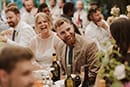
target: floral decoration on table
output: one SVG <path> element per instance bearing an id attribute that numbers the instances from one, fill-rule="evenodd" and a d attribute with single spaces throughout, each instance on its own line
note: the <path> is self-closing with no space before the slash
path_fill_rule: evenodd
<path id="1" fill-rule="evenodd" d="M 120 58 L 121 56 L 121 55 L 118 51 L 110 49 L 106 49 L 108 50 L 106 52 L 100 51 L 99 50 L 98 56 L 100 59 L 100 61 L 103 67 L 102 68 L 99 73 L 99 76 L 105 80 L 106 80 L 106 83 L 107 87 L 130 87 L 130 67 L 127 62 L 123 63 L 122 63 L 115 58 L 114 58 L 113 54 L 119 57 L 118 58 Z M 114 40 L 110 41 L 113 42 L 111 43 L 115 45 L 113 46 L 117 46 L 115 44 L 115 41 Z"/>

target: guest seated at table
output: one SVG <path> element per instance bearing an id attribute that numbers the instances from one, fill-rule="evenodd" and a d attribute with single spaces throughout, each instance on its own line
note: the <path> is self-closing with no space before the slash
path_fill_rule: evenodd
<path id="1" fill-rule="evenodd" d="M 10 4 L 6 9 L 5 11 L 7 19 L 7 22 L 10 28 L 0 33 L 3 37 L 0 37 L 4 39 L 3 40 L 2 42 L 4 42 L 8 44 L 15 45 L 28 46 L 26 45 L 30 42 L 29 41 L 32 37 L 32 36 L 36 35 L 36 34 L 32 27 L 24 22 L 22 21 L 20 12 L 18 8 L 19 7 L 14 6 Z"/>
<path id="2" fill-rule="evenodd" d="M 65 44 L 64 45 L 60 45 L 59 50 L 60 53 L 57 54 L 59 54 L 58 56 L 61 62 L 62 68 L 65 73 L 67 73 L 67 66 L 69 63 L 72 67 L 72 73 L 80 73 L 80 70 L 81 66 L 86 65 L 88 66 L 88 74 L 89 78 L 88 80 L 90 81 L 90 85 L 94 85 L 96 76 L 100 67 L 101 66 L 97 66 L 99 65 L 99 61 L 97 57 L 96 56 L 97 51 L 98 53 L 98 49 L 96 43 L 79 35 L 74 32 L 74 28 L 73 24 L 67 19 L 65 18 L 61 18 L 57 20 L 55 24 L 55 28 L 58 36 L 63 40 Z"/>
<path id="3" fill-rule="evenodd" d="M 30 49 L 24 47 L 16 46 L 11 46 L 7 45 L 9 46 L 5 46 L 0 49 L 0 87 L 33 87 L 35 79 L 34 78 L 32 74 L 33 66 L 31 62 L 31 61 L 33 58 L 33 54 Z"/>
<path id="4" fill-rule="evenodd" d="M 52 58 L 51 58 L 53 53 L 56 53 L 56 50 L 61 41 L 56 34 L 56 33 L 51 30 L 53 25 L 52 21 L 49 16 L 50 15 L 46 15 L 45 13 L 38 13 L 35 17 L 35 27 L 36 31 L 38 34 L 31 39 L 30 42 L 29 47 L 31 48 L 35 55 L 36 59 L 37 62 L 42 65 L 43 68 L 48 68 L 52 63 Z"/>

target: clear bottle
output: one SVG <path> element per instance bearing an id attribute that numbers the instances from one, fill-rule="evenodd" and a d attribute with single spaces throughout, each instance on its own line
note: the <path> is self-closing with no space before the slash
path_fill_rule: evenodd
<path id="1" fill-rule="evenodd" d="M 74 80 L 71 75 L 71 65 L 67 65 L 67 78 L 66 78 L 64 83 L 65 85 L 65 87 L 75 87 L 75 83 Z"/>
<path id="2" fill-rule="evenodd" d="M 52 78 L 51 78 L 54 82 L 58 80 L 60 80 L 60 67 L 58 63 L 57 64 L 57 60 L 56 53 L 53 53 L 52 56 L 52 63 L 51 68 L 53 68 L 52 72 L 51 70 L 52 76 Z"/>

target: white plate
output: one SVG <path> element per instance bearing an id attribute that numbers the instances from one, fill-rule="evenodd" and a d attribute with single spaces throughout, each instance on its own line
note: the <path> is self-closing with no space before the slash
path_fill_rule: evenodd
<path id="1" fill-rule="evenodd" d="M 55 82 L 56 86 L 60 87 L 64 87 L 64 80 L 59 80 Z"/>

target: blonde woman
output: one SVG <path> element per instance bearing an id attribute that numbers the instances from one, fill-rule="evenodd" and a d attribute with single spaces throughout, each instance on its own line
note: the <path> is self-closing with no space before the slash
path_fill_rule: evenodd
<path id="1" fill-rule="evenodd" d="M 52 61 L 51 57 L 53 53 L 56 53 L 56 49 L 60 43 L 61 40 L 57 37 L 56 33 L 51 30 L 52 29 L 52 25 L 53 25 L 51 20 L 49 16 L 44 13 L 38 13 L 35 17 L 35 27 L 36 31 L 38 34 L 31 39 L 29 46 L 31 48 L 35 55 L 36 59 L 37 62 L 41 65 L 42 65 L 43 68 L 47 68 L 51 65 Z"/>

